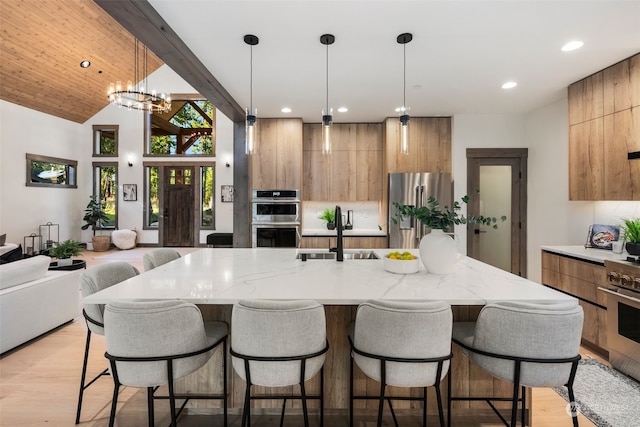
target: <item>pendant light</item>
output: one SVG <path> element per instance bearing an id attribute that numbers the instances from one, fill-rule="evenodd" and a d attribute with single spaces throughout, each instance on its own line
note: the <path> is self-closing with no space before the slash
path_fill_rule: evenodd
<path id="1" fill-rule="evenodd" d="M 335 42 L 335 37 L 331 34 L 325 34 L 320 37 L 320 43 L 326 46 L 326 109 L 323 109 L 322 114 L 322 153 L 326 155 L 331 154 L 331 136 L 332 114 L 332 109 L 329 108 L 329 56 L 328 52 L 329 50 L 329 46 Z"/>
<path id="2" fill-rule="evenodd" d="M 250 46 L 250 102 L 249 107 L 246 111 L 246 154 L 250 155 L 255 152 L 256 136 L 257 108 L 254 108 L 252 103 L 253 81 L 253 56 L 252 54 L 253 46 L 259 43 L 258 37 L 254 35 L 244 35 L 244 42 Z"/>
<path id="3" fill-rule="evenodd" d="M 397 38 L 398 43 L 403 45 L 403 103 L 399 110 L 400 117 L 399 117 L 401 126 L 400 131 L 400 150 L 401 154 L 408 155 L 409 153 L 409 107 L 406 106 L 406 44 L 412 41 L 412 33 L 401 33 Z"/>

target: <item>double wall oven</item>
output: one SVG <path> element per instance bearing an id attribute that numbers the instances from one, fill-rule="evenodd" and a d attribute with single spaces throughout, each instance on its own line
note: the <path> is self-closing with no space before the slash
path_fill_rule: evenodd
<path id="1" fill-rule="evenodd" d="M 253 190 L 252 195 L 252 247 L 297 247 L 300 239 L 301 215 L 300 190 Z"/>
<path id="2" fill-rule="evenodd" d="M 606 260 L 605 265 L 608 283 L 607 288 L 599 288 L 607 293 L 607 344 L 609 348 L 609 361 L 613 367 L 640 381 L 640 261 L 636 258 L 631 257 L 626 261 L 614 261 Z"/>

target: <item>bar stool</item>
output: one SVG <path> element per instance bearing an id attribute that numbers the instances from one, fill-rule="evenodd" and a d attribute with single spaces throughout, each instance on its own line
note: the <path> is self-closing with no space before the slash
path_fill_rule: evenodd
<path id="1" fill-rule="evenodd" d="M 180 253 L 176 250 L 172 248 L 159 248 L 146 252 L 143 256 L 143 262 L 144 270 L 147 271 L 151 270 L 181 257 Z"/>
<path id="2" fill-rule="evenodd" d="M 138 270 L 130 264 L 123 262 L 113 262 L 94 267 L 86 270 L 81 276 L 80 280 L 81 292 L 82 297 L 86 297 L 139 274 Z M 90 386 L 101 377 L 109 374 L 106 368 L 88 383 L 85 385 L 88 358 L 92 332 L 100 335 L 104 335 L 103 315 L 104 311 L 104 305 L 85 304 L 82 311 L 87 327 L 87 333 L 81 378 L 78 400 L 76 419 L 75 424 L 79 424 L 80 420 L 84 390 Z"/>
<path id="3" fill-rule="evenodd" d="M 281 427 L 284 419 L 286 399 L 301 399 L 303 407 L 304 425 L 308 427 L 307 399 L 320 399 L 320 425 L 323 426 L 324 391 L 323 364 L 329 347 L 326 337 L 326 320 L 323 306 L 313 301 L 306 300 L 296 301 L 282 301 L 252 300 L 240 302 L 234 305 L 232 313 L 231 355 L 234 370 L 246 383 L 245 396 L 242 421 L 242 427 L 250 426 L 250 401 L 256 399 L 284 399 L 281 416 Z M 267 387 L 283 387 L 297 384 L 300 386 L 300 395 L 251 396 L 251 387 L 255 385 Z M 304 382 L 315 376 L 320 371 L 320 395 L 307 395 Z"/>
<path id="4" fill-rule="evenodd" d="M 436 391 L 440 424 L 444 427 L 444 421 L 440 383 L 447 374 L 452 356 L 451 349 L 451 340 L 453 317 L 450 305 L 442 302 L 430 302 L 412 303 L 385 301 L 369 301 L 359 305 L 349 339 L 352 352 L 350 368 L 350 426 L 353 426 L 353 399 L 374 399 L 379 400 L 377 426 L 382 426 L 384 401 L 387 400 L 396 427 L 398 423 L 392 405 L 391 400 L 418 400 L 423 402 L 423 426 L 426 426 L 427 414 L 427 387 L 434 386 Z M 354 362 L 366 376 L 380 382 L 380 396 L 354 396 L 353 391 L 354 374 L 353 369 Z M 423 397 L 393 397 L 385 396 L 385 389 L 387 385 L 399 387 L 423 387 Z"/>
<path id="5" fill-rule="evenodd" d="M 499 302 L 488 304 L 482 309 L 475 322 L 455 322 L 453 329 L 453 342 L 462 348 L 463 354 L 491 375 L 513 383 L 513 398 L 473 397 L 454 397 L 449 393 L 449 401 L 472 400 L 485 400 L 506 426 L 510 425 L 491 402 L 497 400 L 506 400 L 512 402 L 510 426 L 516 427 L 518 402 L 522 402 L 521 425 L 525 426 L 526 398 L 526 387 L 548 387 L 567 386 L 570 402 L 574 401 L 573 384 L 580 356 L 579 349 L 583 324 L 583 309 L 576 301 L 551 304 L 543 304 L 512 302 Z M 573 417 L 573 426 L 578 427 L 577 413 Z M 518 397 L 521 388 L 522 397 Z"/>
<path id="6" fill-rule="evenodd" d="M 168 385 L 171 419 L 171 426 L 176 427 L 178 417 L 190 399 L 215 399 L 222 400 L 224 405 L 224 426 L 227 427 L 227 377 L 226 346 L 229 326 L 223 322 L 204 322 L 200 310 L 194 304 L 182 301 L 171 300 L 167 301 L 135 302 L 113 302 L 106 305 L 104 317 L 106 346 L 107 350 L 105 356 L 110 362 L 111 371 L 114 381 L 114 389 L 110 415 L 109 426 L 113 427 L 115 419 L 118 394 L 120 385 L 147 388 L 148 422 L 150 427 L 154 426 L 154 399 L 166 399 L 166 396 L 154 396 L 160 385 Z M 206 364 L 221 344 L 223 351 L 223 393 L 219 395 L 175 395 L 173 382 L 192 373 Z M 176 413 L 176 399 L 186 399 Z"/>

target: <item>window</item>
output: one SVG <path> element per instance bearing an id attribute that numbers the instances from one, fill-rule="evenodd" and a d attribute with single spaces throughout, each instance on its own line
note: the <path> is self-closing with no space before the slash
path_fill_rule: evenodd
<path id="1" fill-rule="evenodd" d="M 214 189 L 215 187 L 215 171 L 213 166 L 200 166 L 201 176 L 201 194 L 200 205 L 201 219 L 200 224 L 201 228 L 213 229 L 215 225 L 214 217 L 215 205 Z"/>
<path id="2" fill-rule="evenodd" d="M 159 166 L 145 166 L 144 193 L 145 193 L 144 216 L 144 228 L 158 229 L 159 202 Z"/>
<path id="3" fill-rule="evenodd" d="M 191 99 L 172 99 L 172 110 L 166 113 L 149 113 L 145 125 L 145 138 L 146 144 L 145 151 L 146 155 L 170 156 L 181 155 L 215 155 L 215 109 L 209 101 L 194 97 L 182 95 L 183 98 L 193 98 Z"/>
<path id="4" fill-rule="evenodd" d="M 93 157 L 102 156 L 118 157 L 118 135 L 119 125 L 93 125 Z"/>
<path id="5" fill-rule="evenodd" d="M 111 162 L 97 163 L 93 162 L 94 178 L 93 182 L 94 188 L 94 194 L 99 196 L 99 199 L 103 206 L 103 210 L 109 219 L 101 228 L 117 228 L 118 223 L 117 221 L 118 179 L 117 181 L 118 167 L 117 162 Z"/>
<path id="6" fill-rule="evenodd" d="M 26 186 L 38 186 L 68 188 L 77 188 L 76 179 L 77 161 L 44 156 L 26 153 Z"/>

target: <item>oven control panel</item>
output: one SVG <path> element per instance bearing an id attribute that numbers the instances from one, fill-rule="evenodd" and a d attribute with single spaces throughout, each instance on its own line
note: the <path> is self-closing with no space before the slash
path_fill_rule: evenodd
<path id="1" fill-rule="evenodd" d="M 605 260 L 605 266 L 607 273 L 607 280 L 611 285 L 622 287 L 640 292 L 640 266 L 633 263 L 621 261 L 615 261 Z"/>

